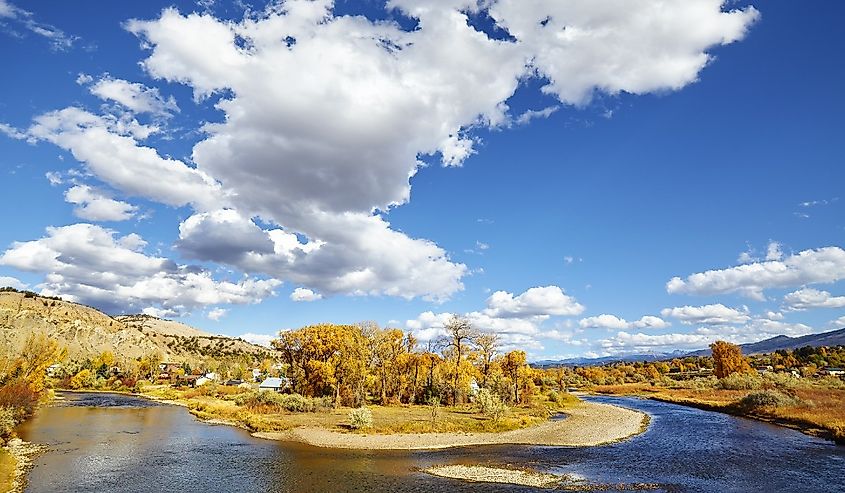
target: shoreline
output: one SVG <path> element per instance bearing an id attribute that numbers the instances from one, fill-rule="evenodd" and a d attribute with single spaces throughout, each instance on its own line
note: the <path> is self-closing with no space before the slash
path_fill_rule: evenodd
<path id="1" fill-rule="evenodd" d="M 567 419 L 550 421 L 523 429 L 494 433 L 432 433 L 410 434 L 368 434 L 346 433 L 316 427 L 299 427 L 279 432 L 263 432 L 251 433 L 256 438 L 281 441 L 292 441 L 325 448 L 369 450 L 427 450 L 486 445 L 518 445 L 579 447 L 603 445 L 621 441 L 646 431 L 650 419 L 647 414 L 615 405 L 584 402 L 566 411 Z"/>
<path id="2" fill-rule="evenodd" d="M 34 466 L 34 461 L 36 457 L 46 451 L 46 447 L 21 440 L 20 438 L 11 438 L 3 448 L 16 462 L 13 475 L 11 481 L 9 493 L 23 493 L 27 485 L 27 475 Z"/>
<path id="3" fill-rule="evenodd" d="M 721 404 L 702 402 L 680 398 L 674 398 L 670 396 L 641 393 L 620 394 L 616 393 L 584 392 L 585 395 L 620 397 L 633 397 L 678 405 L 707 411 L 720 413 L 761 422 L 798 431 L 806 435 L 827 440 L 841 446 L 845 446 L 845 438 L 839 438 L 832 431 L 804 421 L 782 417 L 776 417 L 750 413 L 738 408 L 734 403 Z"/>

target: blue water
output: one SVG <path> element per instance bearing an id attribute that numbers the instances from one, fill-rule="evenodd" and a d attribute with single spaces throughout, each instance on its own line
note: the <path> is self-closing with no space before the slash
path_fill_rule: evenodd
<path id="1" fill-rule="evenodd" d="M 138 398 L 97 394 L 71 394 L 63 405 L 44 409 L 20 431 L 24 439 L 48 445 L 52 450 L 36 460 L 26 492 L 230 492 L 447 492 L 538 491 L 530 488 L 491 484 L 477 484 L 432 477 L 417 470 L 433 464 L 476 464 L 531 468 L 575 477 L 615 492 L 642 483 L 656 484 L 661 492 L 845 492 L 845 448 L 792 430 L 746 419 L 659 402 L 630 398 L 590 397 L 595 401 L 612 403 L 644 411 L 652 416 L 648 431 L 629 440 L 606 446 L 582 448 L 513 446 L 492 446 L 421 452 L 368 452 L 322 449 L 299 444 L 263 441 L 235 428 L 202 424 L 181 408 L 153 404 Z"/>

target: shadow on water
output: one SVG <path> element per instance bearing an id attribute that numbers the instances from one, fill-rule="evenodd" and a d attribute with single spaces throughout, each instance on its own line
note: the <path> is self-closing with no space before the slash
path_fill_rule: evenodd
<path id="1" fill-rule="evenodd" d="M 510 446 L 493 446 L 418 452 L 352 451 L 324 449 L 298 444 L 259 440 L 236 428 L 203 424 L 178 407 L 159 405 L 139 398 L 102 394 L 66 394 L 62 404 L 44 409 L 19 431 L 24 439 L 49 446 L 51 450 L 37 460 L 27 492 L 147 492 L 233 491 L 244 492 L 443 492 L 538 491 L 530 488 L 504 485 L 476 484 L 432 477 L 417 470 L 435 464 L 479 464 L 524 467 L 582 478 L 595 484 L 657 483 L 670 492 L 716 491 L 735 492 L 845 492 L 845 448 L 797 432 L 754 421 L 665 403 L 628 398 L 595 397 L 590 399 L 642 410 L 653 416 L 648 432 L 628 440 L 607 446 L 583 448 Z"/>

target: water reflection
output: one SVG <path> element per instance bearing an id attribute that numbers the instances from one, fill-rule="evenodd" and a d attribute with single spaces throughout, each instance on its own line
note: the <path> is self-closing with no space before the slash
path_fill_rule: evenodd
<path id="1" fill-rule="evenodd" d="M 603 447 L 582 448 L 495 446 L 426 452 L 372 452 L 322 449 L 293 443 L 280 443 L 255 439 L 240 429 L 199 423 L 182 408 L 158 405 L 132 397 L 74 394 L 59 406 L 45 409 L 20 431 L 25 439 L 50 446 L 51 451 L 38 459 L 27 492 L 102 491 L 139 492 L 227 491 L 250 492 L 363 492 L 380 491 L 415 492 L 536 491 L 529 488 L 502 485 L 474 484 L 428 476 L 416 470 L 432 464 L 453 463 L 519 466 L 584 478 L 595 483 L 660 483 L 664 491 L 809 491 L 845 491 L 845 449 L 792 431 L 752 421 L 656 402 L 629 399 L 597 398 L 646 411 L 653 416 L 649 431 L 631 440 Z"/>

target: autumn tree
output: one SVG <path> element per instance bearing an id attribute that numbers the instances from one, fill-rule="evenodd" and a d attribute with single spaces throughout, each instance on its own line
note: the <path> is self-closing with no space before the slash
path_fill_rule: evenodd
<path id="1" fill-rule="evenodd" d="M 469 345 L 477 335 L 468 319 L 456 316 L 452 316 L 450 320 L 444 325 L 447 335 L 443 342 L 444 349 L 444 353 L 451 353 L 453 368 L 451 369 L 452 375 L 452 404 L 458 404 L 460 393 L 460 387 L 459 383 L 463 366 L 464 357 L 469 349 Z"/>
<path id="2" fill-rule="evenodd" d="M 488 386 L 488 381 L 492 368 L 492 364 L 498 350 L 499 344 L 499 338 L 497 334 L 493 333 L 481 333 L 475 338 L 474 342 L 479 353 L 478 364 L 478 369 L 482 379 L 481 386 L 485 388 Z"/>
<path id="3" fill-rule="evenodd" d="M 520 385 L 520 378 L 523 374 L 527 366 L 526 361 L 526 353 L 523 351 L 517 350 L 509 352 L 505 355 L 501 364 L 503 370 L 511 381 L 513 388 L 513 402 L 519 405 L 520 399 L 519 391 Z"/>
<path id="4" fill-rule="evenodd" d="M 725 341 L 715 341 L 710 347 L 715 366 L 714 371 L 717 378 L 724 378 L 734 373 L 749 373 L 753 371 L 749 364 L 743 355 L 740 347 Z"/>

